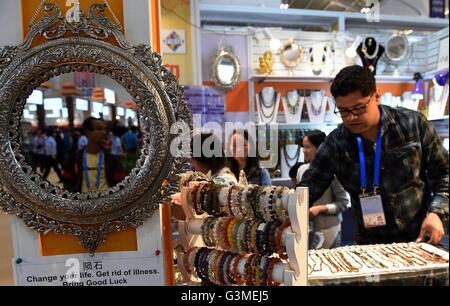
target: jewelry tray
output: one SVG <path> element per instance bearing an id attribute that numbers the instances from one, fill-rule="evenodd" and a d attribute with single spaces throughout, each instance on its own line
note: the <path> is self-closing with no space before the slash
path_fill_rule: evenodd
<path id="1" fill-rule="evenodd" d="M 391 282 L 395 284 L 402 284 L 414 282 L 425 282 L 435 279 L 443 282 L 448 285 L 448 280 L 449 262 L 445 263 L 429 263 L 425 266 L 402 267 L 374 268 L 363 267 L 357 272 L 341 272 L 331 273 L 329 269 L 326 265 L 322 264 L 322 271 L 315 271 L 308 275 L 308 281 L 310 285 L 325 285 L 348 284 L 364 284 L 375 283 L 382 284 Z M 417 245 L 428 251 L 440 256 L 448 261 L 449 257 L 449 253 L 434 246 L 424 243 L 418 243 Z M 311 258 L 311 253 L 318 252 L 333 252 L 337 250 L 343 250 L 355 248 L 362 249 L 369 249 L 375 245 L 364 245 L 360 246 L 352 245 L 329 250 L 310 250 L 308 258 L 309 263 L 314 262 Z M 408 243 L 399 243 L 394 245 L 408 245 Z"/>

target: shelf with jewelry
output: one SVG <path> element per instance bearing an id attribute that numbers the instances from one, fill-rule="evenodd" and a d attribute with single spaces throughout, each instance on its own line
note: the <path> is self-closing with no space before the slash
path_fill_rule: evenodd
<path id="1" fill-rule="evenodd" d="M 205 284 L 228 285 L 307 285 L 307 236 L 300 234 L 308 231 L 308 193 L 306 188 L 299 188 L 292 190 L 283 187 L 246 185 L 242 178 L 238 185 L 224 186 L 206 178 L 190 180 L 191 173 L 182 174 L 180 179 L 181 203 L 187 219 L 178 223 L 182 248 L 177 248 L 177 257 L 178 267 L 186 282 L 193 283 L 201 281 Z"/>

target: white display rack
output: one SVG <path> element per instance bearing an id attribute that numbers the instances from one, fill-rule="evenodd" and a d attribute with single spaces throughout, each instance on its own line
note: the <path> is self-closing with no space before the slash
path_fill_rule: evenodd
<path id="1" fill-rule="evenodd" d="M 308 283 L 307 277 L 308 265 L 308 214 L 309 209 L 308 200 L 308 188 L 304 187 L 299 187 L 294 190 L 287 190 L 282 198 L 282 208 L 288 211 L 289 218 L 291 225 L 284 230 L 282 234 L 282 243 L 286 248 L 288 259 L 287 263 L 281 263 L 274 266 L 272 278 L 275 282 L 281 283 L 287 286 L 306 286 Z M 190 187 L 181 187 L 181 203 L 187 219 L 178 222 L 178 229 L 181 245 L 187 250 L 193 247 L 203 247 L 204 243 L 201 236 L 201 230 L 205 215 L 199 216 L 194 216 L 193 209 L 187 199 L 190 188 L 197 182 L 190 182 Z M 200 281 L 194 275 L 187 272 L 184 266 L 184 257 L 185 253 L 178 251 L 177 256 L 178 267 L 184 279 L 188 283 L 197 283 Z M 238 263 L 238 272 L 242 275 L 244 274 L 245 258 Z M 225 206 L 225 188 L 219 193 L 219 202 Z M 191 252 L 187 262 L 192 266 L 195 258 L 194 254 Z"/>

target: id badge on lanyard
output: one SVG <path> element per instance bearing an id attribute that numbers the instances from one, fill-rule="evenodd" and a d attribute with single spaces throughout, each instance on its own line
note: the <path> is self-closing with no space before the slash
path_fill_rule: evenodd
<path id="1" fill-rule="evenodd" d="M 361 188 L 362 192 L 359 196 L 362 212 L 363 220 L 365 228 L 372 228 L 386 225 L 386 222 L 381 197 L 378 192 L 380 170 L 381 150 L 381 117 L 380 120 L 380 128 L 377 135 L 374 172 L 373 187 L 373 193 L 369 194 L 366 193 L 367 185 L 366 181 L 365 160 L 363 145 L 362 140 L 360 136 L 357 137 L 360 162 L 360 172 Z"/>

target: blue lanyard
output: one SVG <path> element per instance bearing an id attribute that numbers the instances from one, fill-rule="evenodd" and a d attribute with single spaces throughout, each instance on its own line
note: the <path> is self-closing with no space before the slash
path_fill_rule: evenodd
<path id="1" fill-rule="evenodd" d="M 90 181 L 88 173 L 88 169 L 86 153 L 86 147 L 83 151 L 83 159 L 84 167 L 85 179 L 88 192 L 89 190 L 90 192 Z M 103 157 L 103 151 L 101 150 L 99 154 L 99 158 L 97 174 L 96 179 L 96 186 L 97 192 L 99 187 L 102 167 Z"/>
<path id="2" fill-rule="evenodd" d="M 374 194 L 378 188 L 379 184 L 380 167 L 381 153 L 381 129 L 382 125 L 381 116 L 380 112 L 380 125 L 377 136 L 376 141 L 376 149 L 375 158 L 374 175 L 373 182 Z M 361 184 L 362 194 L 365 195 L 365 191 L 367 187 L 366 178 L 365 160 L 363 144 L 362 140 L 359 135 L 357 138 L 359 152 L 360 166 L 360 180 Z"/>

